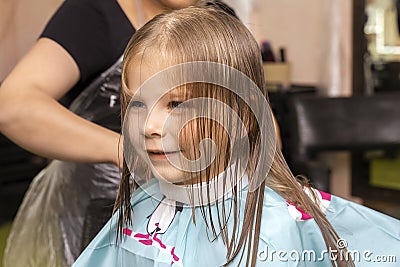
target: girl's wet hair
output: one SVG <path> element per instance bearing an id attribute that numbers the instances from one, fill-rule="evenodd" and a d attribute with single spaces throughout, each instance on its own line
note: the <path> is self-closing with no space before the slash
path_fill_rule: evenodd
<path id="1" fill-rule="evenodd" d="M 130 89 L 130 82 L 127 77 L 130 70 L 135 67 L 139 67 L 150 53 L 156 54 L 161 61 L 167 61 L 169 66 L 186 62 L 201 61 L 215 62 L 227 65 L 236 69 L 248 76 L 258 87 L 267 100 L 267 95 L 261 58 L 261 53 L 257 43 L 247 28 L 235 17 L 213 5 L 199 7 L 191 7 L 157 16 L 137 31 L 131 39 L 125 51 L 122 75 L 122 85 L 121 106 L 123 119 L 133 93 Z M 208 216 L 211 205 L 201 206 L 203 218 L 212 234 L 211 239 L 219 237 L 223 240 L 227 248 L 226 264 L 230 263 L 236 256 L 240 257 L 240 261 L 245 260 L 246 266 L 255 266 L 257 257 L 265 186 L 269 186 L 289 202 L 302 209 L 314 218 L 320 229 L 328 249 L 336 250 L 340 253 L 346 253 L 346 249 L 342 249 L 337 246 L 339 237 L 318 206 L 303 190 L 303 186 L 309 186 L 306 180 L 297 180 L 288 167 L 282 155 L 281 151 L 277 150 L 268 176 L 256 190 L 247 193 L 244 210 L 244 214 L 240 214 L 240 183 L 232 189 L 232 205 L 225 207 L 225 200 L 221 200 L 221 208 L 218 204 L 218 219 Z M 194 83 L 186 86 L 184 91 L 192 97 L 209 97 L 220 100 L 232 108 L 239 116 L 245 125 L 250 148 L 249 163 L 245 170 L 250 178 L 254 172 L 255 162 L 260 158 L 260 128 L 254 116 L 247 105 L 231 92 L 212 84 L 204 84 Z M 124 226 L 131 224 L 131 193 L 139 186 L 132 181 L 127 162 L 124 162 L 123 173 L 115 208 L 120 211 L 118 229 L 120 237 Z M 212 127 L 201 119 L 195 127 L 199 128 L 210 127 L 214 138 L 218 138 L 222 134 L 217 132 L 218 127 Z M 351 260 L 344 260 L 339 257 L 336 261 L 332 261 L 332 266 L 355 266 Z M 217 173 L 210 168 L 205 175 L 208 183 Z M 233 219 L 234 225 L 229 235 L 226 226 L 227 220 Z M 196 140 L 202 140 L 206 135 L 200 131 Z M 226 166 L 233 163 L 223 158 L 219 158 Z M 237 176 L 223 179 L 241 179 Z M 233 151 L 226 151 L 221 155 L 227 155 Z M 245 219 L 239 224 L 239 216 Z"/>

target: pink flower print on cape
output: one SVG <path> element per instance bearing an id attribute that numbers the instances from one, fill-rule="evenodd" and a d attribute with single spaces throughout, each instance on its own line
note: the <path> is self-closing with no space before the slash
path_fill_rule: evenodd
<path id="1" fill-rule="evenodd" d="M 303 189 L 308 196 L 313 200 L 314 200 L 314 194 L 316 198 L 316 203 L 320 208 L 323 213 L 325 213 L 331 201 L 331 194 L 312 188 L 308 187 L 303 187 Z M 291 203 L 287 201 L 288 210 L 290 215 L 297 221 L 302 221 L 307 220 L 312 218 L 312 217 L 301 209 L 297 207 Z"/>
<path id="2" fill-rule="evenodd" d="M 161 252 L 168 255 L 171 255 L 171 265 L 175 264 L 178 266 L 183 267 L 182 260 L 181 258 L 176 255 L 174 251 L 176 247 L 165 244 L 157 237 L 157 233 L 153 234 L 155 235 L 137 233 L 128 228 L 124 228 L 123 233 L 127 236 L 137 241 L 146 246 L 151 246 L 157 248 Z"/>
<path id="3" fill-rule="evenodd" d="M 149 216 L 149 220 L 147 226 L 147 234 L 136 233 L 130 229 L 126 228 L 123 229 L 123 233 L 128 236 L 134 239 L 142 244 L 146 246 L 150 246 L 158 248 L 163 254 L 171 255 L 171 265 L 175 264 L 178 266 L 183 266 L 181 258 L 176 255 L 174 246 L 167 245 L 162 242 L 157 236 L 166 232 L 173 221 L 177 212 L 182 210 L 182 204 L 178 202 L 164 198 L 159 204 L 152 214 Z"/>

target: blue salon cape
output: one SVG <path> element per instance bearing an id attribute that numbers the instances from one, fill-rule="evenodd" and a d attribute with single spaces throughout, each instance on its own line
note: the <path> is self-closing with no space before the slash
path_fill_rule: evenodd
<path id="1" fill-rule="evenodd" d="M 184 205 L 182 209 L 176 212 L 172 221 L 165 233 L 151 236 L 148 232 L 149 217 L 159 205 L 162 197 L 157 180 L 153 179 L 134 193 L 131 200 L 133 213 L 133 224 L 124 229 L 124 237 L 122 241 L 116 243 L 116 232 L 118 213 L 114 215 L 76 261 L 72 267 L 110 267 L 114 266 L 147 267 L 181 266 L 190 267 L 203 266 L 207 267 L 222 266 L 226 261 L 226 249 L 221 238 L 213 240 L 212 235 L 207 235 L 207 229 L 199 207 L 195 207 L 196 225 L 192 220 L 192 211 L 190 207 Z M 295 219 L 289 211 L 289 205 L 281 196 L 266 186 L 259 246 L 257 256 L 257 266 L 331 266 L 325 244 L 319 229 L 315 222 L 312 218 Z M 332 196 L 325 212 L 328 219 L 341 237 L 339 246 L 346 246 L 354 260 L 356 266 L 392 266 L 400 266 L 400 221 L 365 207 L 338 197 Z M 245 266 L 245 259 L 239 264 L 239 256 L 228 266 Z M 242 209 L 244 209 L 244 201 L 248 188 L 243 188 L 243 196 Z M 232 228 L 233 220 L 229 220 L 228 230 Z M 212 212 L 216 213 L 215 205 Z"/>

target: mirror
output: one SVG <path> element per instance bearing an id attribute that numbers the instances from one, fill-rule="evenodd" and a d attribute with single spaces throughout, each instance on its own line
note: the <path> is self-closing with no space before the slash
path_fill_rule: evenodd
<path id="1" fill-rule="evenodd" d="M 400 6 L 400 1 L 394 0 L 370 0 L 366 2 L 365 11 L 367 20 L 364 29 L 365 34 L 368 41 L 368 50 L 374 58 L 379 58 L 383 57 L 387 60 L 400 60 L 400 41 L 398 19 L 398 6 Z"/>
<path id="2" fill-rule="evenodd" d="M 363 31 L 366 44 L 366 48 L 363 55 L 364 93 L 370 95 L 377 93 L 399 91 L 400 89 L 400 24 L 400 0 L 365 0 L 364 5 L 364 20 Z"/>

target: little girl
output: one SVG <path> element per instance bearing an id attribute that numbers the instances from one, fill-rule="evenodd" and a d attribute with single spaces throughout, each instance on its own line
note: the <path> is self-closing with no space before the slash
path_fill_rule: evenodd
<path id="1" fill-rule="evenodd" d="M 259 48 L 251 34 L 239 20 L 213 7 L 191 7 L 168 14 L 157 16 L 134 34 L 125 51 L 122 75 L 122 109 L 125 164 L 114 216 L 75 262 L 74 266 L 225 266 L 396 266 L 395 259 L 400 260 L 400 221 L 367 208 L 314 189 L 303 179 L 298 181 L 288 168 L 280 151 L 276 147 L 272 115 L 269 109 Z"/>

